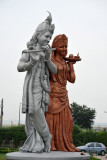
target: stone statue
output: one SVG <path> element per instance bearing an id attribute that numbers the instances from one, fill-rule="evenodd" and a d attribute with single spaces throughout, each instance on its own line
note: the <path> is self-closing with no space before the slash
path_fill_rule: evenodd
<path id="1" fill-rule="evenodd" d="M 22 52 L 22 56 L 20 60 L 17 68 L 19 72 L 23 72 L 27 71 L 26 77 L 25 78 L 23 90 L 22 107 L 22 112 L 27 114 L 26 115 L 26 120 L 25 129 L 27 137 L 27 138 L 24 144 L 20 149 L 20 151 L 25 152 L 49 152 L 51 147 L 50 143 L 51 139 L 51 135 L 45 118 L 44 112 L 48 110 L 49 100 L 50 85 L 49 84 L 49 72 L 56 74 L 57 72 L 57 68 L 51 60 L 50 58 L 51 48 L 48 44 L 51 38 L 55 28 L 54 24 L 50 24 L 52 23 L 52 19 L 51 14 L 50 14 L 45 21 L 40 24 L 39 25 L 36 30 L 31 39 L 27 44 L 27 50 L 23 50 Z"/>
<path id="2" fill-rule="evenodd" d="M 72 83 L 76 82 L 75 81 L 75 74 L 73 64 L 80 59 L 79 55 L 78 55 L 74 57 L 72 54 L 68 57 L 69 61 L 68 64 L 65 59 L 65 58 L 67 54 L 68 38 L 66 37 L 67 36 L 63 34 L 55 37 L 52 44 L 52 48 L 56 48 L 56 50 L 52 51 L 51 59 L 53 62 L 57 67 L 57 74 L 51 74 L 50 72 L 50 90 L 51 88 L 50 97 L 50 104 L 48 108 L 48 112 L 46 112 L 46 118 L 49 128 L 50 132 L 52 135 L 51 146 L 51 150 L 55 151 L 68 151 L 72 152 L 77 151 L 79 150 L 74 146 L 72 137 L 73 129 L 73 122 L 71 109 L 69 104 L 68 95 L 66 88 L 67 80 Z"/>

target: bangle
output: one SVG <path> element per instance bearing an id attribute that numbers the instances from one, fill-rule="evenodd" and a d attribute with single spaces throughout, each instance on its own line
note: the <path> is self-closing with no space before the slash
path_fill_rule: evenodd
<path id="1" fill-rule="evenodd" d="M 47 62 L 51 60 L 51 59 L 50 57 L 48 60 L 45 59 L 43 60 Z"/>

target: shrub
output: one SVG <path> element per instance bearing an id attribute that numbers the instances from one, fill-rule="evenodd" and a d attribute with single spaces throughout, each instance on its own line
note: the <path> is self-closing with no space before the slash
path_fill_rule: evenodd
<path id="1" fill-rule="evenodd" d="M 77 125 L 74 124 L 73 127 L 73 142 L 75 146 L 79 146 L 84 145 L 89 142 L 97 142 L 101 142 L 105 144 L 104 141 L 107 140 L 107 131 L 106 134 L 104 132 L 103 135 L 101 134 L 102 133 L 98 134 L 100 132 L 98 132 L 91 130 L 86 130 L 86 131 L 81 128 Z M 102 136 L 101 139 L 100 137 L 100 141 L 99 140 L 99 136 Z M 103 139 L 102 137 L 103 137 L 105 138 Z"/>
<path id="2" fill-rule="evenodd" d="M 85 131 L 84 132 L 84 136 L 83 140 L 84 142 L 83 143 L 85 144 L 89 142 L 96 142 L 97 138 L 96 139 L 97 134 L 98 133 L 92 130 L 87 130 Z"/>
<path id="3" fill-rule="evenodd" d="M 14 148 L 0 148 L 0 153 L 4 153 L 15 152 L 19 150 L 15 148 Z"/>
<path id="4" fill-rule="evenodd" d="M 84 133 L 83 129 L 82 129 L 77 125 L 74 124 L 73 127 L 73 144 L 74 142 L 75 146 L 78 146 L 83 145 Z"/>
<path id="5" fill-rule="evenodd" d="M 103 143 L 106 147 L 107 145 L 107 131 L 106 131 L 102 130 L 104 131 L 99 131 L 97 134 L 96 138 L 98 142 Z"/>
<path id="6" fill-rule="evenodd" d="M 4 140 L 8 143 L 11 139 L 12 140 L 15 147 L 18 147 L 20 141 L 25 141 L 26 137 L 26 135 L 24 129 L 24 125 L 20 125 L 22 126 L 16 126 L 8 127 L 4 127 L 0 128 L 0 145 L 2 145 L 2 141 Z"/>

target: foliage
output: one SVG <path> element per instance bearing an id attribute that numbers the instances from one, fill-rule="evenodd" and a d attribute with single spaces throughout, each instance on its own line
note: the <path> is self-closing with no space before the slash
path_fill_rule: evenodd
<path id="1" fill-rule="evenodd" d="M 79 146 L 84 145 L 89 142 L 96 142 L 97 140 L 97 135 L 98 133 L 92 130 L 88 130 L 90 129 L 86 130 L 86 131 L 81 128 L 77 125 L 74 124 L 73 127 L 73 144 L 74 142 L 75 146 Z"/>
<path id="2" fill-rule="evenodd" d="M 4 140 L 8 143 L 10 140 L 13 141 L 15 147 L 18 147 L 20 141 L 25 141 L 26 137 L 26 135 L 24 129 L 24 125 L 20 125 L 22 126 L 16 126 L 8 127 L 4 127 L 0 128 L 0 147 L 2 145 L 2 141 Z"/>
<path id="3" fill-rule="evenodd" d="M 95 109 L 92 109 L 84 105 L 83 106 L 76 104 L 78 103 L 73 103 L 71 104 L 72 112 L 72 113 L 74 124 L 76 124 L 83 128 L 88 129 L 86 128 L 91 128 L 91 127 L 94 122 L 93 120 L 95 119 L 95 113 L 96 113 Z"/>
<path id="4" fill-rule="evenodd" d="M 84 131 L 84 139 L 83 140 L 84 144 L 91 142 L 97 142 L 97 135 L 98 133 L 92 130 L 88 130 Z"/>
<path id="5" fill-rule="evenodd" d="M 16 148 L 0 148 L 0 153 L 6 153 L 13 152 L 17 152 L 19 150 Z"/>
<path id="6" fill-rule="evenodd" d="M 78 125 L 75 125 L 74 123 L 73 128 L 73 144 L 74 142 L 75 146 L 79 146 L 83 144 L 84 134 L 83 128 L 82 130 Z"/>
<path id="7" fill-rule="evenodd" d="M 102 130 L 104 131 L 99 131 L 97 134 L 96 138 L 98 142 L 103 143 L 106 147 L 107 145 L 107 131 L 106 131 Z"/>
<path id="8" fill-rule="evenodd" d="M 73 127 L 73 142 L 75 146 L 79 146 L 84 145 L 87 143 L 92 142 L 98 142 L 103 143 L 106 147 L 107 145 L 107 131 L 103 131 L 105 130 L 97 132 L 90 129 L 86 130 L 84 130 L 77 125 L 74 124 Z"/>

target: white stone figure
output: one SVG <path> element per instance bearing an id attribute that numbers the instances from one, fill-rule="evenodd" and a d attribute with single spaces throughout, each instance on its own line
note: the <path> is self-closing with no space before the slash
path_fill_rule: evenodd
<path id="1" fill-rule="evenodd" d="M 49 100 L 49 93 L 50 89 L 49 84 L 49 71 L 55 74 L 57 71 L 57 69 L 54 63 L 50 60 L 51 48 L 48 44 L 51 38 L 55 28 L 54 24 L 51 24 L 52 20 L 51 14 L 50 14 L 45 21 L 40 24 L 39 25 L 36 30 L 30 41 L 27 44 L 27 50 L 22 51 L 22 56 L 20 60 L 17 68 L 19 72 L 22 72 L 27 71 L 26 77 L 25 78 L 23 90 L 22 107 L 22 112 L 27 114 L 26 115 L 26 120 L 25 129 L 27 137 L 27 138 L 24 144 L 20 149 L 20 151 L 25 152 L 49 152 L 51 147 L 50 143 L 51 139 L 51 135 L 46 121 L 45 118 L 44 112 L 48 110 Z"/>

